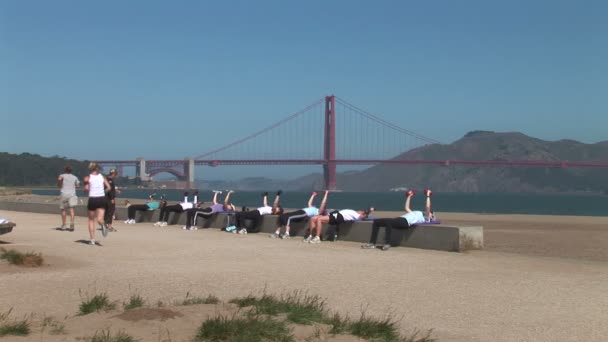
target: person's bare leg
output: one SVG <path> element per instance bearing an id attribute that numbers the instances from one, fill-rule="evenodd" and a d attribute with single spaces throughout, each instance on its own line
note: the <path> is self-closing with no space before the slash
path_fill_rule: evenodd
<path id="1" fill-rule="evenodd" d="M 105 223 L 104 221 L 105 209 L 101 208 L 99 209 L 97 209 L 97 222 L 99 225 L 103 225 Z"/>
<path id="2" fill-rule="evenodd" d="M 320 238 L 321 237 L 323 224 L 325 224 L 329 222 L 329 216 L 321 216 L 317 221 L 317 232 L 316 236 Z"/>
<path id="3" fill-rule="evenodd" d="M 96 211 L 94 210 L 89 210 L 88 213 L 88 228 L 90 236 L 91 241 L 94 241 L 95 239 L 95 221 L 94 223 Z"/>
<path id="4" fill-rule="evenodd" d="M 66 225 L 66 214 L 65 209 L 61 209 L 62 228 L 64 228 Z"/>
<path id="5" fill-rule="evenodd" d="M 314 216 L 309 219 L 308 235 L 312 236 L 315 223 L 314 223 L 317 217 L 318 216 Z"/>
<path id="6" fill-rule="evenodd" d="M 71 207 L 69 208 L 70 214 L 71 224 L 70 228 L 73 228 L 74 223 L 75 219 L 75 212 L 73 207 Z"/>

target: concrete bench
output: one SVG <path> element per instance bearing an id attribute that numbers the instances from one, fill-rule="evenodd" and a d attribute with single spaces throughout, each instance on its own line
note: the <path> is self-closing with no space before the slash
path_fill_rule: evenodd
<path id="1" fill-rule="evenodd" d="M 404 230 L 394 228 L 392 245 L 417 248 L 450 251 L 463 251 L 483 248 L 483 226 L 460 226 L 444 224 L 437 225 L 423 225 Z M 357 221 L 355 222 L 346 222 L 340 225 L 339 240 L 367 243 L 371 234 L 372 221 Z M 53 214 L 59 214 L 58 203 L 33 203 L 0 201 L 0 210 L 20 211 Z M 203 228 L 221 228 L 225 225 L 227 213 L 214 214 L 210 219 L 199 218 L 197 226 Z M 272 234 L 276 229 L 277 215 L 267 215 L 262 217 L 260 224 L 260 233 Z M 138 212 L 136 222 L 157 222 L 159 217 L 159 210 L 154 211 Z M 303 236 L 308 224 L 305 220 L 304 222 L 291 223 L 291 236 Z M 168 224 L 182 226 L 186 224 L 186 213 L 177 214 L 171 213 Z M 127 219 L 127 208 L 119 207 L 116 211 L 117 220 L 123 221 Z M 86 206 L 80 205 L 74 209 L 77 216 L 87 216 Z M 377 241 L 384 241 L 384 229 L 381 229 Z M 323 231 L 327 232 L 328 228 L 325 224 Z"/>

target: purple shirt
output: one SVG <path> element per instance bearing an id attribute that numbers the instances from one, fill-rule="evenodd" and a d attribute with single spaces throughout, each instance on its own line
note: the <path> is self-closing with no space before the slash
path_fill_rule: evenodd
<path id="1" fill-rule="evenodd" d="M 223 204 L 215 204 L 209 207 L 212 209 L 212 213 L 218 213 L 225 212 Z"/>

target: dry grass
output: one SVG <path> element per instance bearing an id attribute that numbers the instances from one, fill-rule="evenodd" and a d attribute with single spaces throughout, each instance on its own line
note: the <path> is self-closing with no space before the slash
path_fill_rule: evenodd
<path id="1" fill-rule="evenodd" d="M 9 250 L 2 248 L 0 250 L 0 259 L 5 260 L 11 264 L 19 266 L 30 267 L 39 267 L 43 264 L 44 260 L 41 254 L 39 253 L 28 252 L 24 253 L 14 250 Z"/>

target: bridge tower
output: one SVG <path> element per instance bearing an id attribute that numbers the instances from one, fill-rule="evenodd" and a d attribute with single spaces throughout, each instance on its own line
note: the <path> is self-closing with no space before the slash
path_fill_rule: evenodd
<path id="1" fill-rule="evenodd" d="M 336 141 L 335 132 L 335 96 L 325 96 L 325 113 L 324 158 L 323 164 L 325 189 L 334 190 L 336 189 L 336 161 L 335 163 L 336 156 L 335 145 Z"/>
<path id="2" fill-rule="evenodd" d="M 195 180 L 195 166 L 194 159 L 189 157 L 188 157 L 186 159 L 185 157 L 184 168 L 184 177 L 187 182 L 189 187 L 193 185 Z"/>
<path id="3" fill-rule="evenodd" d="M 147 180 L 146 167 L 146 162 L 144 158 L 140 157 L 135 160 L 137 160 L 136 169 L 136 177 L 140 178 L 140 180 Z"/>

